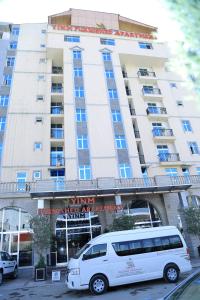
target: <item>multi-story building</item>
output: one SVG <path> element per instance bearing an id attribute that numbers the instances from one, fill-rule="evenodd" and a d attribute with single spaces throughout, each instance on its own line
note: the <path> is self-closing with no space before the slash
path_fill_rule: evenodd
<path id="1" fill-rule="evenodd" d="M 158 226 L 170 224 L 185 228 L 185 223 L 180 208 L 192 203 L 198 206 L 200 193 L 200 129 L 199 125 L 200 108 L 195 101 L 195 97 L 186 91 L 181 79 L 166 68 L 169 56 L 166 44 L 155 40 L 156 28 L 126 18 L 116 14 L 70 9 L 69 11 L 49 17 L 48 24 L 0 24 L 0 85 L 0 144 L 1 166 L 0 201 L 0 247 L 17 257 L 20 266 L 28 266 L 33 264 L 33 255 L 29 219 L 38 212 L 51 215 L 52 234 L 56 235 L 56 264 L 65 263 L 74 252 L 91 238 L 108 228 L 114 218 L 122 214 L 133 215 L 136 226 Z M 198 239 L 184 232 L 192 255 L 197 255 Z"/>

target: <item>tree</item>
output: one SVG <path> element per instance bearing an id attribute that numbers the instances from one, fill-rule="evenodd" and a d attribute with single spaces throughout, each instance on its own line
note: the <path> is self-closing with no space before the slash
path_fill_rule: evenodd
<path id="1" fill-rule="evenodd" d="M 134 229 L 134 225 L 135 221 L 133 216 L 130 216 L 125 215 L 118 217 L 114 219 L 113 224 L 109 227 L 110 231 L 118 231 Z"/>
<path id="2" fill-rule="evenodd" d="M 39 261 L 37 265 L 41 267 L 45 266 L 44 252 L 50 247 L 51 243 L 51 233 L 50 220 L 49 216 L 39 215 L 37 215 L 30 220 L 30 225 L 33 231 L 33 238 L 34 246 L 36 251 L 39 256 Z"/>
<path id="3" fill-rule="evenodd" d="M 193 234 L 199 237 L 200 237 L 200 208 L 193 207 L 189 207 L 191 208 L 184 209 L 183 213 L 184 213 L 185 220 L 187 225 L 187 230 L 188 232 Z"/>
<path id="4" fill-rule="evenodd" d="M 177 60 L 182 63 L 186 68 L 187 74 L 196 90 L 200 96 L 200 63 L 200 20 L 199 16 L 200 8 L 200 0 L 165 0 L 166 5 L 171 11 L 175 18 L 179 23 L 183 33 L 183 40 L 180 44 L 179 50 L 177 53 Z"/>

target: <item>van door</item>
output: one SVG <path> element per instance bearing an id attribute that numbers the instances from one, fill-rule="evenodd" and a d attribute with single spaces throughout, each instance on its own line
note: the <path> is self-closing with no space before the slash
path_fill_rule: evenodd
<path id="1" fill-rule="evenodd" d="M 15 265 L 15 261 L 13 261 L 9 254 L 5 252 L 1 252 L 1 258 L 3 269 L 4 274 L 8 274 L 13 272 L 14 270 Z"/>
<path id="2" fill-rule="evenodd" d="M 101 273 L 106 275 L 107 277 L 108 263 L 108 256 L 107 243 L 102 243 L 104 244 L 99 244 L 91 246 L 88 251 L 84 254 L 80 260 L 80 285 L 88 285 L 91 278 L 94 274 Z"/>

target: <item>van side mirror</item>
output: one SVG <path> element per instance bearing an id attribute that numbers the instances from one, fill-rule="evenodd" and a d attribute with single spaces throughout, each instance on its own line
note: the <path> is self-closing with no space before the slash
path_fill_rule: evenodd
<path id="1" fill-rule="evenodd" d="M 88 259 L 88 255 L 87 254 L 83 254 L 82 260 L 87 260 Z"/>

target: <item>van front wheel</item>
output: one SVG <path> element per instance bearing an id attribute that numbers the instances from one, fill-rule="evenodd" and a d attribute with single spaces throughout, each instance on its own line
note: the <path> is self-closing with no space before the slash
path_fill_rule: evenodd
<path id="1" fill-rule="evenodd" d="M 106 292 L 108 287 L 108 283 L 107 280 L 103 275 L 99 274 L 100 275 L 95 275 L 90 281 L 89 288 L 91 292 L 92 293 L 96 295 L 98 295 L 102 294 Z"/>
<path id="2" fill-rule="evenodd" d="M 179 270 L 177 266 L 173 265 L 170 265 L 166 267 L 164 271 L 164 276 L 165 280 L 169 282 L 170 283 L 174 283 L 178 281 L 179 277 Z"/>

